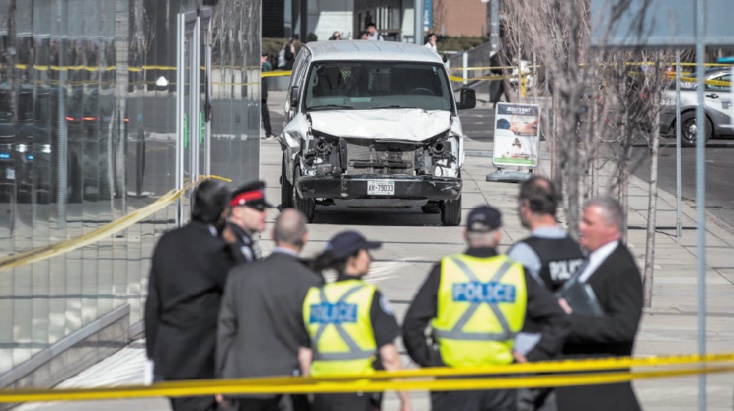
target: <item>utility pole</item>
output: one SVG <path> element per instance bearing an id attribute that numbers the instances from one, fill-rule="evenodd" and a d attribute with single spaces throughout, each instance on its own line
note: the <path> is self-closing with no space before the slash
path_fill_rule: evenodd
<path id="1" fill-rule="evenodd" d="M 424 0 L 414 0 L 414 8 L 415 12 L 414 21 L 414 40 L 415 44 L 420 45 L 423 43 L 423 33 L 424 5 Z"/>
<path id="2" fill-rule="evenodd" d="M 8 5 L 8 20 L 7 24 L 8 30 L 8 43 L 5 52 L 5 56 L 7 79 L 10 95 L 11 124 L 16 125 L 18 117 L 17 96 L 15 84 L 16 82 L 16 50 L 17 38 L 16 20 L 17 0 L 9 0 Z"/>

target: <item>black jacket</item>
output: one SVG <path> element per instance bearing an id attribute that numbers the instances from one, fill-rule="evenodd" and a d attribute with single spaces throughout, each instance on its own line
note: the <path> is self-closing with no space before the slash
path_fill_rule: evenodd
<path id="1" fill-rule="evenodd" d="M 225 378 L 241 378 L 291 375 L 299 367 L 297 355 L 299 346 L 309 347 L 309 339 L 302 318 L 302 305 L 309 288 L 322 284 L 322 277 L 313 272 L 294 256 L 276 251 L 263 260 L 249 264 L 240 265 L 233 269 L 227 283 L 220 313 L 217 340 L 217 376 Z"/>
<path id="2" fill-rule="evenodd" d="M 587 282 L 592 288 L 605 315 L 601 317 L 587 317 L 571 314 L 571 329 L 563 350 L 565 356 L 575 358 L 619 356 L 627 356 L 631 355 L 642 312 L 643 294 L 640 272 L 628 248 L 620 242 L 617 247 L 589 278 Z M 568 410 L 633 411 L 641 409 L 629 383 L 622 383 L 583 387 L 558 388 L 557 395 L 559 410 Z"/>
<path id="3" fill-rule="evenodd" d="M 436 351 L 429 346 L 424 335 L 425 330 L 429 323 L 438 313 L 438 305 L 437 301 L 441 275 L 441 268 L 440 263 L 435 265 L 412 302 L 405 317 L 403 328 L 403 338 L 405 346 L 412 360 L 422 367 L 441 366 L 443 362 Z M 537 361 L 551 358 L 561 350 L 568 327 L 568 316 L 563 312 L 554 296 L 536 281 L 529 274 L 525 273 L 525 279 L 527 290 L 527 305 L 526 316 L 543 325 L 541 332 L 541 338 L 532 351 L 527 354 L 528 361 Z M 470 248 L 464 254 L 474 257 L 487 258 L 497 255 L 496 250 L 489 248 Z"/>
<path id="4" fill-rule="evenodd" d="M 157 244 L 153 254 L 144 318 L 147 356 L 154 361 L 154 375 L 165 380 L 209 378 L 214 378 L 216 328 L 220 304 L 227 273 L 234 264 L 226 250 L 225 244 L 211 226 L 198 222 L 192 223 L 164 234 Z"/>
<path id="5" fill-rule="evenodd" d="M 227 244 L 232 259 L 238 264 L 248 263 L 260 259 L 259 253 L 255 248 L 254 242 L 251 236 L 247 232 L 237 225 L 229 222 L 226 225 L 225 229 L 231 232 L 235 238 L 235 242 Z"/>

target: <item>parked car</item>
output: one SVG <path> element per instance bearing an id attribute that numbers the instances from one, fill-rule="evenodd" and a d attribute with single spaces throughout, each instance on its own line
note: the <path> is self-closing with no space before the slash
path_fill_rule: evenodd
<path id="1" fill-rule="evenodd" d="M 396 207 L 419 206 L 427 213 L 440 212 L 443 225 L 459 225 L 461 218 L 461 167 L 464 157 L 462 131 L 457 109 L 475 107 L 474 90 L 462 89 L 460 101 L 455 101 L 446 68 L 440 56 L 426 47 L 396 42 L 357 41 L 307 42 L 297 55 L 284 107 L 285 126 L 279 138 L 283 151 L 282 176 L 282 207 L 296 207 L 313 220 L 316 205 L 329 205 L 339 201 L 350 207 Z"/>
<path id="2" fill-rule="evenodd" d="M 734 136 L 734 109 L 732 105 L 734 101 L 734 94 L 731 87 L 732 69 L 728 68 L 717 68 L 706 71 L 705 77 L 707 81 L 728 82 L 729 86 L 724 83 L 714 84 L 705 84 L 704 99 L 706 121 L 704 134 L 706 141 L 712 138 L 728 136 Z M 681 144 L 688 147 L 695 146 L 697 126 L 696 121 L 697 93 L 697 83 L 681 83 Z M 664 91 L 662 102 L 664 106 L 661 115 L 661 135 L 671 137 L 676 137 L 676 86 L 674 82 Z"/>

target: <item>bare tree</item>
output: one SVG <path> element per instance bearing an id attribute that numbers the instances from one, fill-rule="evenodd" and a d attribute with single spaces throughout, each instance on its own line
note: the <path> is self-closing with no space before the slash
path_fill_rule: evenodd
<path id="1" fill-rule="evenodd" d="M 626 211 L 628 202 L 627 191 L 630 177 L 640 161 L 632 156 L 635 144 L 646 141 L 651 168 L 645 271 L 646 301 L 651 302 L 655 236 L 655 213 L 657 201 L 657 160 L 659 141 L 659 115 L 661 94 L 667 80 L 662 71 L 665 53 L 650 53 L 642 49 L 627 51 L 596 49 L 590 45 L 590 0 L 540 0 L 531 2 L 503 2 L 503 11 L 509 25 L 511 48 L 519 58 L 522 50 L 535 50 L 553 90 L 553 126 L 545 136 L 550 140 L 555 161 L 552 166 L 554 177 L 565 194 L 565 205 L 567 224 L 572 235 L 577 235 L 581 199 L 597 195 L 600 191 L 617 196 Z M 616 23 L 623 11 L 630 7 L 630 0 L 616 0 L 610 26 Z M 600 169 L 611 171 L 611 178 L 604 183 L 599 181 Z M 646 1 L 641 13 L 650 12 Z"/>

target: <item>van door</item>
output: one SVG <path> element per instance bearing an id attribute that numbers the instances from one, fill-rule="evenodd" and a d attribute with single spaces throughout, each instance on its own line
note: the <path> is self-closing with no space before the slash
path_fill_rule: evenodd
<path id="1" fill-rule="evenodd" d="M 311 60 L 311 55 L 307 48 L 303 48 L 298 54 L 295 61 L 286 95 L 284 110 L 284 127 L 290 122 L 297 112 L 298 107 L 290 107 L 291 92 L 293 86 L 298 86 L 301 91 L 302 90 L 306 73 Z"/>

